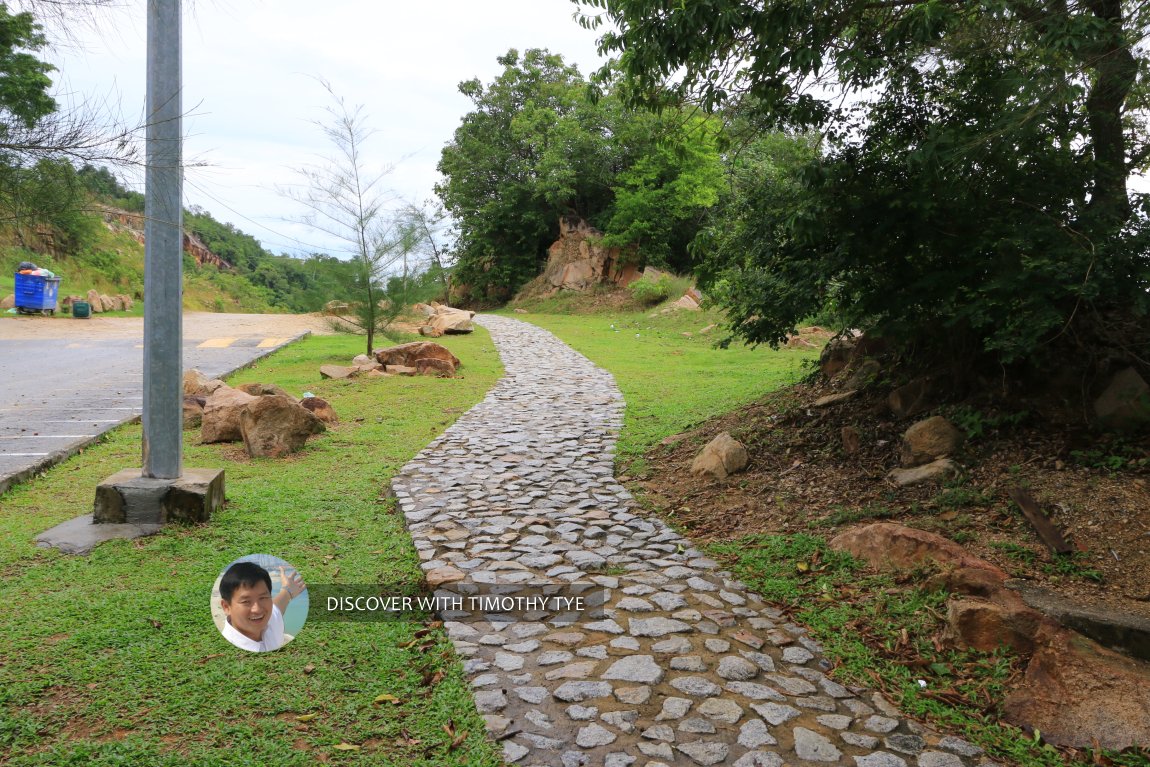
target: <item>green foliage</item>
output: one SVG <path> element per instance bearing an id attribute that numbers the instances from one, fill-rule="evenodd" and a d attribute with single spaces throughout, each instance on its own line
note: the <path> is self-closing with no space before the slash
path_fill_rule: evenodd
<path id="1" fill-rule="evenodd" d="M 445 180 L 435 188 L 456 225 L 457 283 L 468 286 L 475 301 L 501 301 L 538 274 L 557 235 L 560 216 L 577 215 L 603 231 L 606 246 L 623 248 L 638 263 L 649 261 L 677 269 L 688 269 L 692 263 L 686 248 L 698 227 L 700 213 L 715 202 L 722 177 L 716 121 L 673 110 L 658 116 L 626 107 L 608 83 L 593 98 L 586 80 L 559 56 L 533 48 L 521 56 L 515 49 L 499 59 L 505 70 L 487 86 L 474 79 L 460 84 L 460 91 L 475 104 L 443 151 L 438 167 Z"/>
<path id="2" fill-rule="evenodd" d="M 993 0 L 974 6 L 925 0 L 876 4 L 732 0 L 669 6 L 644 0 L 575 0 L 599 10 L 613 28 L 601 39 L 604 50 L 617 53 L 634 101 L 663 105 L 692 99 L 745 125 L 754 137 L 769 129 L 817 130 L 825 144 L 775 178 L 763 175 L 754 194 L 736 194 L 733 207 L 721 207 L 709 242 L 700 242 L 712 291 L 731 310 L 735 330 L 749 340 L 778 343 L 798 320 L 834 304 L 846 326 L 863 327 L 915 351 L 992 356 L 1003 362 L 1038 363 L 1052 340 L 1073 334 L 1088 346 L 1093 320 L 1110 312 L 1144 321 L 1150 309 L 1150 201 L 1126 191 L 1126 177 L 1150 158 L 1145 122 L 1147 53 L 1138 43 L 1149 29 L 1146 7 L 1127 4 L 1050 5 L 1032 0 Z M 604 80 L 617 76 L 613 66 L 599 73 Z M 1131 339 L 1144 353 L 1147 338 Z M 820 89 L 806 87 L 820 76 Z"/>
<path id="3" fill-rule="evenodd" d="M 40 27 L 30 12 L 12 14 L 6 4 L 0 4 L 0 73 L 4 73 L 0 80 L 0 149 L 7 149 L 6 144 L 12 136 L 12 128 L 33 128 L 36 123 L 56 110 L 57 105 L 49 92 L 52 83 L 48 73 L 54 71 L 54 67 L 36 58 L 33 52 L 41 49 L 47 44 Z"/>
<path id="4" fill-rule="evenodd" d="M 948 414 L 949 419 L 971 440 L 977 440 L 992 433 L 1016 428 L 1027 420 L 1030 416 L 1029 411 L 1024 410 L 1012 412 L 987 412 L 967 406 L 959 406 L 950 410 Z"/>
<path id="5" fill-rule="evenodd" d="M 644 277 L 629 284 L 628 289 L 634 299 L 641 304 L 647 306 L 652 306 L 667 300 L 671 295 L 672 286 L 670 275 L 662 274 L 656 279 Z"/>

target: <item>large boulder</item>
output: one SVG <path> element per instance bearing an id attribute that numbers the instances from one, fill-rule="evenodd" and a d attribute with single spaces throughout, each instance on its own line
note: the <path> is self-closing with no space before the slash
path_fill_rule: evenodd
<path id="1" fill-rule="evenodd" d="M 961 448 L 965 436 L 943 416 L 936 416 L 914 424 L 904 433 L 901 444 L 900 460 L 903 467 L 919 466 L 955 453 Z"/>
<path id="2" fill-rule="evenodd" d="M 124 310 L 127 311 L 132 310 L 134 303 L 131 297 L 125 294 L 118 294 L 115 298 L 120 302 Z"/>
<path id="3" fill-rule="evenodd" d="M 623 287 L 640 278 L 639 270 L 629 257 L 632 253 L 616 248 L 608 248 L 601 245 L 602 233 L 577 216 L 563 216 L 559 223 L 560 238 L 551 245 L 548 251 L 548 262 L 538 282 L 539 288 L 580 291 L 589 290 L 600 284 L 611 283 Z"/>
<path id="4" fill-rule="evenodd" d="M 857 341 L 856 336 L 850 333 L 833 337 L 822 350 L 819 363 L 821 372 L 829 378 L 833 377 L 848 366 L 853 356 Z"/>
<path id="5" fill-rule="evenodd" d="M 450 378 L 454 377 L 454 367 L 447 361 L 438 359 L 424 358 L 416 361 L 415 368 L 417 375 L 426 376 L 432 376 L 444 378 Z"/>
<path id="6" fill-rule="evenodd" d="M 248 406 L 263 399 L 225 385 L 215 390 L 206 400 L 203 417 L 201 439 L 202 443 L 233 442 L 242 440 L 241 415 Z"/>
<path id="7" fill-rule="evenodd" d="M 248 453 L 251 457 L 278 457 L 299 451 L 304 445 L 309 436 L 323 432 L 326 428 L 318 417 L 289 396 L 272 394 L 260 397 L 245 407 L 240 414 L 241 435 Z"/>
<path id="8" fill-rule="evenodd" d="M 972 555 L 960 545 L 940 535 L 893 523 L 875 523 L 870 525 L 849 530 L 835 537 L 830 543 L 832 549 L 846 552 L 878 569 L 909 569 L 927 561 L 934 562 L 944 567 L 957 568 L 969 567 L 986 570 L 1005 581 L 1007 574 L 995 565 Z"/>
<path id="9" fill-rule="evenodd" d="M 183 394 L 187 397 L 207 397 L 220 388 L 227 385 L 220 379 L 210 379 L 195 368 L 183 372 Z"/>
<path id="10" fill-rule="evenodd" d="M 89 305 L 91 313 L 101 313 L 105 311 L 102 299 L 99 293 L 94 289 L 90 289 L 86 295 L 86 300 Z"/>
<path id="11" fill-rule="evenodd" d="M 906 418 L 914 416 L 934 406 L 934 387 L 932 382 L 925 378 L 920 378 L 898 387 L 888 394 L 888 405 L 893 415 L 898 418 Z"/>
<path id="12" fill-rule="evenodd" d="M 1105 428 L 1117 431 L 1132 431 L 1150 424 L 1150 385 L 1132 368 L 1125 368 L 1113 377 L 1107 387 L 1094 403 L 1094 410 L 1100 424 Z"/>
<path id="13" fill-rule="evenodd" d="M 1097 746 L 1117 750 L 1150 743 L 1150 664 L 1130 659 L 1109 650 L 1074 632 L 1061 630 L 1035 652 L 1027 668 L 1022 684 L 1010 692 L 1005 701 L 1003 718 L 1007 721 L 1041 733 L 1045 741 L 1058 745 L 1082 748 Z"/>
<path id="14" fill-rule="evenodd" d="M 1037 639 L 1057 630 L 1057 624 L 1029 607 L 1014 592 L 1001 587 L 985 599 L 971 598 L 953 599 L 948 603 L 946 639 L 959 646 L 971 648 L 985 652 L 992 652 L 1003 646 L 1008 646 L 1022 654 L 1033 652 Z"/>
<path id="15" fill-rule="evenodd" d="M 446 347 L 432 342 L 416 341 L 376 351 L 375 356 L 378 362 L 386 367 L 399 366 L 414 368 L 417 361 L 423 359 L 437 359 L 450 363 L 453 369 L 458 368 L 461 363 Z"/>
<path id="16" fill-rule="evenodd" d="M 696 476 L 705 476 L 709 475 L 721 480 L 726 479 L 729 475 L 743 470 L 749 462 L 749 458 L 746 448 L 728 433 L 724 432 L 717 436 L 701 450 L 692 463 L 691 473 Z"/>
<path id="17" fill-rule="evenodd" d="M 7 310 L 15 307 L 15 294 L 10 294 L 1 299 L 0 300 L 0 310 Z"/>
<path id="18" fill-rule="evenodd" d="M 99 298 L 104 312 L 107 312 L 116 310 L 115 305 L 111 297 L 105 294 L 100 294 Z"/>
<path id="19" fill-rule="evenodd" d="M 454 308 L 447 306 L 435 304 L 435 314 L 428 318 L 426 325 L 442 334 L 464 334 L 473 332 L 472 318 L 474 317 L 474 312 Z"/>

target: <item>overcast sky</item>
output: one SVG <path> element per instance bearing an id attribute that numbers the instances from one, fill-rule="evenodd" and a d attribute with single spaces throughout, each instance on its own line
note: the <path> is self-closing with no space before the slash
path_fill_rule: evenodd
<path id="1" fill-rule="evenodd" d="M 185 161 L 208 163 L 186 171 L 185 205 L 198 205 L 260 239 L 273 252 L 335 251 L 339 245 L 291 220 L 303 211 L 276 192 L 276 187 L 299 180 L 292 170 L 315 160 L 328 149 L 316 121 L 330 101 L 316 78 L 325 78 L 350 105 L 362 104 L 375 133 L 368 146 L 372 166 L 397 165 L 387 182 L 401 196 L 417 201 L 433 197 L 439 153 L 471 105 L 457 90 L 458 82 L 476 77 L 487 83 L 501 70 L 495 59 L 512 48 L 544 47 L 561 54 L 587 74 L 602 62 L 595 49 L 595 36 L 571 18 L 577 7 L 568 0 L 427 0 L 415 2 L 268 0 L 228 3 L 217 0 L 184 1 L 184 57 Z M 82 45 L 60 45 L 47 57 L 61 70 L 55 76 L 63 100 L 117 103 L 127 119 L 141 120 L 145 97 L 145 0 L 126 0 L 124 8 L 102 15 L 95 30 L 75 32 Z"/>

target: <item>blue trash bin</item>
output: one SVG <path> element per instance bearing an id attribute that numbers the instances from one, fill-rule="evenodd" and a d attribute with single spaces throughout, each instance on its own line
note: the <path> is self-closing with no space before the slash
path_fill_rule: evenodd
<path id="1" fill-rule="evenodd" d="M 58 288 L 61 281 L 61 277 L 49 277 L 16 273 L 14 277 L 15 281 L 15 307 L 18 313 L 29 314 L 41 313 L 46 314 L 54 314 L 57 307 Z"/>

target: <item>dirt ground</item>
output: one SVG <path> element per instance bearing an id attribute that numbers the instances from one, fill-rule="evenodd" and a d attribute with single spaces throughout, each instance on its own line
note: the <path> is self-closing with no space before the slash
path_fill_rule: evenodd
<path id="1" fill-rule="evenodd" d="M 942 487 L 928 485 L 898 489 L 885 475 L 897 466 L 900 436 L 912 423 L 939 410 L 898 422 L 885 406 L 885 392 L 873 392 L 823 410 L 810 407 L 817 398 L 832 391 L 827 385 L 802 384 L 669 439 L 649 455 L 643 476 L 634 477 L 650 504 L 700 540 L 729 540 L 760 533 L 807 533 L 830 538 L 851 526 L 882 520 L 930 530 L 959 541 L 973 553 L 999 565 L 1009 573 L 1082 602 L 1150 618 L 1150 439 L 1113 441 L 1084 427 L 1038 419 L 986 432 L 968 441 L 958 460 L 965 470 L 961 478 Z M 691 477 L 690 464 L 701 446 L 724 430 L 745 444 L 752 459 L 747 471 L 720 482 Z M 1079 552 L 1069 557 L 1052 555 L 1006 493 L 1012 485 L 1028 488 Z M 861 436 L 859 452 L 848 456 L 842 444 L 842 426 L 853 426 Z M 1124 469 L 1101 465 L 1127 459 Z"/>
<path id="2" fill-rule="evenodd" d="M 223 336 L 256 336 L 289 337 L 308 330 L 317 335 L 335 334 L 326 316 L 319 314 L 234 314 L 184 311 L 183 328 L 185 336 L 191 338 L 207 338 Z M 0 315 L 0 339 L 31 340 L 46 338 L 63 338 L 77 340 L 143 337 L 143 317 L 104 317 L 96 315 L 84 320 L 77 320 L 65 315 L 50 317 Z"/>

